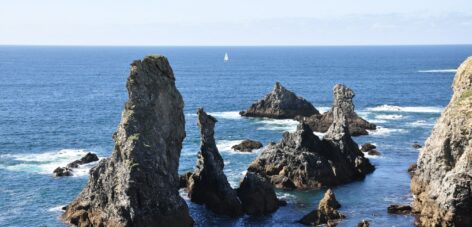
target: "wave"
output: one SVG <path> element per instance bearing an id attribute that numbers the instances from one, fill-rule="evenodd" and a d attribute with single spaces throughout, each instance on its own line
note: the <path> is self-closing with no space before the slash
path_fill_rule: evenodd
<path id="1" fill-rule="evenodd" d="M 265 120 L 256 121 L 257 124 L 263 124 L 263 126 L 257 128 L 257 130 L 263 130 L 282 131 L 287 131 L 292 132 L 296 131 L 297 126 L 299 123 L 298 121 L 290 119 L 263 119 Z"/>
<path id="2" fill-rule="evenodd" d="M 383 115 L 379 115 L 375 116 L 376 119 L 387 120 L 395 120 L 403 118 L 403 115 L 397 114 L 393 114 L 387 115 L 381 114 Z"/>
<path id="3" fill-rule="evenodd" d="M 417 107 L 409 106 L 404 106 L 406 107 L 391 105 L 381 105 L 379 106 L 367 108 L 367 110 L 375 112 L 400 112 L 421 113 L 441 113 L 443 109 L 442 107 L 432 106 L 415 106 Z"/>
<path id="4" fill-rule="evenodd" d="M 317 109 L 320 113 L 324 113 L 330 110 L 332 108 L 330 107 L 316 107 Z"/>
<path id="5" fill-rule="evenodd" d="M 385 128 L 386 127 L 377 126 L 377 129 L 375 130 L 367 130 L 369 131 L 369 135 L 376 136 L 386 136 L 395 133 L 403 133 L 406 131 L 403 129 Z"/>
<path id="6" fill-rule="evenodd" d="M 59 205 L 55 207 L 49 208 L 48 211 L 51 212 L 55 212 L 53 213 L 59 212 L 63 212 L 63 209 L 62 208 L 66 206 L 67 206 L 67 204 L 65 205 Z"/>
<path id="7" fill-rule="evenodd" d="M 221 152 L 229 152 L 237 154 L 252 154 L 259 151 L 264 148 L 254 150 L 251 152 L 241 152 L 233 150 L 231 147 L 238 144 L 242 142 L 244 140 L 219 140 L 216 145 L 220 153 Z"/>
<path id="8" fill-rule="evenodd" d="M 409 123 L 410 126 L 419 127 L 427 127 L 434 126 L 435 123 L 433 122 L 429 122 L 425 120 L 419 120 Z"/>
<path id="9" fill-rule="evenodd" d="M 58 167 L 64 167 L 69 163 L 78 159 L 79 159 L 89 152 L 91 152 L 83 149 L 63 149 L 58 151 L 54 151 L 36 154 L 32 153 L 26 154 L 18 154 L 4 155 L 0 157 L 7 160 L 13 164 L 4 164 L 0 165 L 0 168 L 5 169 L 11 171 L 26 172 L 44 174 L 52 174 L 54 170 Z M 73 176 L 79 177 L 82 176 L 88 176 L 90 168 L 96 165 L 97 162 L 93 162 L 91 163 L 85 164 L 73 169 Z"/>
<path id="10" fill-rule="evenodd" d="M 226 119 L 235 120 L 242 119 L 242 117 L 239 113 L 239 111 L 226 111 L 222 112 L 208 112 L 208 114 L 218 119 Z M 186 113 L 185 115 L 188 116 L 195 117 L 198 115 L 195 113 Z"/>
<path id="11" fill-rule="evenodd" d="M 423 73 L 453 73 L 457 72 L 457 69 L 436 69 L 434 70 L 418 70 L 418 72 Z"/>

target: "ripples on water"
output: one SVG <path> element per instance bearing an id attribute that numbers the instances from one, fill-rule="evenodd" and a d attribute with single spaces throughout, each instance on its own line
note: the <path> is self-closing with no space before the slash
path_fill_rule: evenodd
<path id="1" fill-rule="evenodd" d="M 141 47 L 0 47 L 0 147 L 0 226 L 64 226 L 58 219 L 61 209 L 81 191 L 87 180 L 88 165 L 78 169 L 75 177 L 55 178 L 50 174 L 55 167 L 64 165 L 91 151 L 103 158 L 109 156 L 113 146 L 111 136 L 118 123 L 126 96 L 125 83 L 131 61 L 152 53 L 161 53 L 168 56 L 177 78 L 177 86 L 184 97 L 187 135 L 180 160 L 180 173 L 193 169 L 199 147 L 199 135 L 196 124 L 196 108 L 201 106 L 218 119 L 216 130 L 217 145 L 225 161 L 225 171 L 232 186 L 237 186 L 248 165 L 261 152 L 240 153 L 230 150 L 231 146 L 247 138 L 258 140 L 265 144 L 280 140 L 282 132 L 295 130 L 297 122 L 290 120 L 256 119 L 240 117 L 238 113 L 271 90 L 276 80 L 310 101 L 322 112 L 327 111 L 332 101 L 331 90 L 335 83 L 343 83 L 353 88 L 356 93 L 355 101 L 357 113 L 380 126 L 368 136 L 354 137 L 357 143 L 371 142 L 376 144 L 383 156 L 369 157 L 377 169 L 364 180 L 333 188 L 342 206 L 341 211 L 349 217 L 338 226 L 353 226 L 363 219 L 373 220 L 374 226 L 412 226 L 412 216 L 387 215 L 386 208 L 390 203 L 407 203 L 411 200 L 407 167 L 417 159 L 418 151 L 411 147 L 413 142 L 423 143 L 451 95 L 450 87 L 454 74 L 452 70 L 472 52 L 472 46 L 412 46 L 408 47 L 305 47 L 257 48 L 231 47 L 227 48 Z M 284 226 L 291 225 L 316 206 L 325 190 L 299 191 L 276 190 L 278 195 L 290 203 L 269 216 L 232 219 L 216 216 L 202 207 L 189 202 L 191 213 L 199 226 Z M 223 63 L 223 56 L 226 51 L 231 55 L 231 62 Z"/>

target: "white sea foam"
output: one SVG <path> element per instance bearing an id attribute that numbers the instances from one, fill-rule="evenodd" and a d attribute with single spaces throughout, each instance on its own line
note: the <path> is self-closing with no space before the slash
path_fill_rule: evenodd
<path id="1" fill-rule="evenodd" d="M 386 128 L 381 126 L 377 126 L 376 130 L 368 130 L 370 135 L 375 136 L 385 136 L 398 133 L 404 133 L 405 131 L 406 130 L 402 129 Z"/>
<path id="2" fill-rule="evenodd" d="M 89 152 L 89 151 L 82 149 L 61 149 L 63 150 L 34 154 L 35 153 L 25 154 L 21 154 L 5 155 L 1 158 L 10 159 L 20 163 L 16 164 L 8 165 L 0 165 L 0 169 L 1 168 L 11 171 L 16 171 L 36 173 L 43 174 L 52 174 L 55 168 L 59 167 L 63 167 L 71 162 L 79 159 Z M 95 166 L 97 162 L 94 162 L 83 165 L 80 165 L 79 168 L 73 168 L 73 176 L 87 176 L 89 171 L 91 167 Z"/>
<path id="3" fill-rule="evenodd" d="M 54 213 L 58 212 L 62 212 L 63 211 L 62 208 L 67 205 L 57 205 L 59 206 L 53 207 L 48 209 L 49 212 L 54 212 Z"/>
<path id="4" fill-rule="evenodd" d="M 434 126 L 434 122 L 429 122 L 425 120 L 419 120 L 409 123 L 410 126 L 417 127 L 427 127 Z"/>
<path id="5" fill-rule="evenodd" d="M 443 109 L 442 107 L 432 106 L 418 106 L 414 107 L 410 106 L 401 107 L 403 106 L 385 105 L 381 105 L 375 107 L 367 108 L 367 110 L 375 112 L 400 112 L 421 113 L 441 113 Z"/>
<path id="6" fill-rule="evenodd" d="M 453 73 L 457 72 L 457 69 L 435 69 L 433 70 L 420 70 L 417 72 L 424 73 Z"/>
<path id="7" fill-rule="evenodd" d="M 316 107 L 319 112 L 322 113 L 329 111 L 331 108 L 332 107 Z"/>
<path id="8" fill-rule="evenodd" d="M 383 114 L 375 116 L 376 119 L 387 120 L 395 120 L 403 118 L 403 115 L 397 114 Z"/>
<path id="9" fill-rule="evenodd" d="M 226 111 L 224 112 L 209 112 L 208 114 L 213 116 L 214 117 L 218 119 L 228 119 L 235 120 L 240 119 L 242 118 L 238 111 Z"/>
<path id="10" fill-rule="evenodd" d="M 283 131 L 287 131 L 292 132 L 296 131 L 296 128 L 299 123 L 300 122 L 290 119 L 265 119 L 255 122 L 258 124 L 262 124 L 262 126 L 257 128 L 257 130 L 264 130 Z"/>
<path id="11" fill-rule="evenodd" d="M 245 153 L 251 153 L 249 152 L 235 152 L 231 147 L 238 144 L 242 142 L 244 140 L 219 140 L 216 145 L 217 145 L 218 150 L 221 152 L 232 152 L 244 154 Z"/>

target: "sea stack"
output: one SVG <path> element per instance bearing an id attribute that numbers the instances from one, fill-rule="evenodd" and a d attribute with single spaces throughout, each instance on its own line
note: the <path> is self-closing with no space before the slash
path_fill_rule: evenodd
<path id="1" fill-rule="evenodd" d="M 273 90 L 262 99 L 254 103 L 245 111 L 241 111 L 240 115 L 248 117 L 263 117 L 279 119 L 293 119 L 297 116 L 311 116 L 315 114 L 319 115 L 319 111 L 308 101 L 283 87 L 279 82 L 276 82 Z"/>
<path id="2" fill-rule="evenodd" d="M 185 202 L 179 195 L 178 191 L 179 183 L 178 168 L 182 142 L 185 136 L 185 121 L 183 111 L 184 102 L 175 85 L 175 77 L 167 59 L 163 56 L 148 56 L 141 60 L 137 60 L 132 63 L 127 85 L 129 98 L 125 105 L 120 124 L 113 136 L 115 144 L 111 157 L 105 159 L 99 162 L 98 166 L 92 169 L 87 185 L 79 195 L 67 208 L 62 217 L 68 223 L 79 226 L 192 226 L 193 222 Z"/>
<path id="3" fill-rule="evenodd" d="M 248 171 L 258 173 L 268 179 L 276 188 L 298 188 L 302 189 L 313 188 L 318 188 L 324 186 L 332 186 L 347 183 L 356 180 L 363 179 L 365 175 L 374 171 L 374 167 L 359 149 L 358 145 L 351 138 L 347 124 L 346 114 L 346 100 L 342 98 L 345 92 L 350 92 L 341 86 L 335 86 L 334 90 L 335 96 L 335 102 L 333 108 L 333 122 L 325 137 L 321 140 L 316 136 L 308 125 L 304 123 L 299 124 L 296 131 L 292 133 L 285 132 L 281 141 L 275 144 L 270 144 L 249 166 Z"/>
<path id="4" fill-rule="evenodd" d="M 424 147 L 420 153 L 416 170 L 413 174 L 411 188 L 414 195 L 413 210 L 418 216 L 416 224 L 422 226 L 472 226 L 472 111 L 472 57 L 469 57 L 458 69 L 453 82 L 453 95 L 447 107 L 442 113 Z"/>
<path id="5" fill-rule="evenodd" d="M 200 150 L 195 170 L 188 180 L 188 195 L 192 202 L 199 204 L 205 204 L 209 209 L 218 214 L 227 215 L 233 217 L 239 216 L 243 214 L 241 203 L 235 190 L 231 188 L 223 171 L 224 163 L 222 158 L 217 148 L 214 137 L 214 128 L 217 121 L 214 117 L 206 114 L 202 108 L 197 109 L 198 125 L 200 129 L 201 139 Z"/>
<path id="6" fill-rule="evenodd" d="M 318 208 L 303 217 L 299 222 L 300 223 L 305 225 L 316 226 L 324 224 L 327 224 L 327 226 L 335 226 L 335 222 L 346 217 L 336 210 L 341 207 L 334 194 L 331 189 L 328 189 L 319 203 Z"/>
<path id="7" fill-rule="evenodd" d="M 302 121 L 306 123 L 311 127 L 313 131 L 322 132 L 327 132 L 334 120 L 334 106 L 337 100 L 343 100 L 344 109 L 347 120 L 348 127 L 350 132 L 352 136 L 367 135 L 369 130 L 376 130 L 376 125 L 365 120 L 357 115 L 357 114 L 354 110 L 353 97 L 354 99 L 355 94 L 353 90 L 342 84 L 337 84 L 335 87 L 339 93 L 335 95 L 334 103 L 332 108 L 328 112 L 321 114 L 317 114 L 307 117 L 303 117 L 301 116 L 296 118 L 297 120 Z"/>

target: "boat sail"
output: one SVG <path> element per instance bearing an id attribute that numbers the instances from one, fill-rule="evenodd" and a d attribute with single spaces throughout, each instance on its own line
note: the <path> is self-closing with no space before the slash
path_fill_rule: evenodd
<path id="1" fill-rule="evenodd" d="M 225 53 L 224 58 L 225 63 L 226 62 L 229 61 L 229 57 L 227 53 Z"/>

